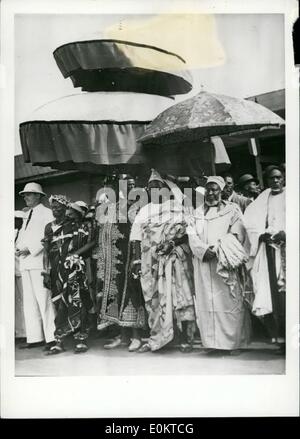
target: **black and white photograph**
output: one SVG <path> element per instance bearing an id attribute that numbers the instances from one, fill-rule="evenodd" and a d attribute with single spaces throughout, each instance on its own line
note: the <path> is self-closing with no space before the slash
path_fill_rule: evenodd
<path id="1" fill-rule="evenodd" d="M 165 398 L 174 403 L 174 410 L 162 408 L 161 414 L 198 416 L 230 413 L 230 394 L 214 404 L 208 397 L 207 412 L 195 402 L 203 390 L 203 405 L 211 382 L 216 395 L 223 384 L 238 392 L 241 384 L 249 387 L 249 410 L 241 392 L 231 415 L 260 413 L 290 415 L 297 414 L 299 310 L 298 267 L 299 113 L 299 85 L 293 59 L 290 29 L 297 12 L 297 2 L 260 2 L 262 7 L 241 9 L 241 2 L 233 2 L 232 8 L 207 5 L 202 11 L 200 2 L 153 2 L 152 8 L 144 2 L 113 3 L 65 1 L 55 11 L 55 2 L 15 2 L 1 1 L 3 75 L 2 138 L 1 176 L 3 185 L 6 226 L 1 227 L 6 242 L 2 250 L 2 288 L 7 285 L 1 308 L 4 324 L 2 381 L 7 389 L 3 399 L 9 418 L 22 412 L 21 401 L 15 411 L 9 392 L 16 395 L 30 390 L 30 381 L 60 390 L 69 385 L 76 405 L 80 385 L 88 391 L 89 406 L 99 398 L 98 384 L 108 401 L 106 409 L 98 407 L 98 415 L 122 416 L 158 413 Z M 87 416 L 97 409 L 56 412 L 49 401 L 47 416 Z M 138 406 L 119 406 L 123 393 Z M 267 400 L 265 408 L 262 396 L 254 403 L 255 384 Z M 272 393 L 283 396 L 280 404 L 271 406 Z M 37 413 L 23 402 L 24 415 Z M 133 398 L 148 393 L 147 403 Z M 238 408 L 238 399 L 244 400 L 244 407 Z"/>

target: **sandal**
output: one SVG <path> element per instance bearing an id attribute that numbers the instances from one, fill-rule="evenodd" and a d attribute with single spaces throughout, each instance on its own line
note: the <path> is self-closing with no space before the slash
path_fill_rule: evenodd
<path id="1" fill-rule="evenodd" d="M 151 351 L 151 348 L 149 344 L 147 343 L 143 345 L 135 352 L 142 353 L 143 353 Z"/>
<path id="2" fill-rule="evenodd" d="M 194 347 L 190 344 L 186 343 L 181 343 L 180 348 L 179 347 L 180 351 L 180 352 L 184 353 L 188 353 L 192 352 L 193 348 Z"/>
<path id="3" fill-rule="evenodd" d="M 55 345 L 53 346 L 44 354 L 48 356 L 49 355 L 56 355 L 65 351 L 65 349 L 60 345 Z"/>
<path id="4" fill-rule="evenodd" d="M 141 340 L 133 338 L 128 348 L 129 353 L 130 352 L 134 352 L 141 348 L 142 344 Z"/>
<path id="5" fill-rule="evenodd" d="M 46 343 L 46 344 L 43 349 L 44 352 L 49 352 L 52 347 L 56 346 L 56 342 L 54 341 L 52 342 Z"/>
<path id="6" fill-rule="evenodd" d="M 78 343 L 78 345 L 77 343 L 74 349 L 74 353 L 83 353 L 87 351 L 88 350 L 88 346 L 86 344 L 82 343 Z"/>

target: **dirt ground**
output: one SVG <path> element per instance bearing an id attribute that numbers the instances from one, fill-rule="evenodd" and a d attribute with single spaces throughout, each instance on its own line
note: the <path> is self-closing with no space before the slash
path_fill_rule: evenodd
<path id="1" fill-rule="evenodd" d="M 242 350 L 239 356 L 214 356 L 208 355 L 198 342 L 191 353 L 181 353 L 175 343 L 155 353 L 129 353 L 126 345 L 112 350 L 107 350 L 102 347 L 108 341 L 102 337 L 93 336 L 89 342 L 89 349 L 86 353 L 78 354 L 73 354 L 73 339 L 66 340 L 66 352 L 53 356 L 46 356 L 41 347 L 21 350 L 17 347 L 20 343 L 16 342 L 15 358 L 15 376 L 73 376 L 134 375 L 203 375 L 226 374 L 230 375 L 275 374 L 285 374 L 285 358 L 277 354 L 275 347 L 263 341 L 255 341 L 246 349 Z"/>

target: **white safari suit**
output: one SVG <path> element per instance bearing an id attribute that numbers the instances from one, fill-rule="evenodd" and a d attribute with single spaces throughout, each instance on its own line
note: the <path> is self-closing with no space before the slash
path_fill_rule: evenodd
<path id="1" fill-rule="evenodd" d="M 54 306 L 51 300 L 51 292 L 44 287 L 42 274 L 43 266 L 43 247 L 41 241 L 44 236 L 44 230 L 46 225 L 54 219 L 50 209 L 41 204 L 39 204 L 32 209 L 31 217 L 27 225 L 27 219 L 31 213 L 28 210 L 28 215 L 23 224 L 17 243 L 17 248 L 21 250 L 26 247 L 30 250 L 30 255 L 20 257 L 20 268 L 23 286 L 24 312 L 27 341 L 29 343 L 40 342 L 44 340 L 48 343 L 54 340 L 54 336 L 55 324 L 54 325 L 55 313 Z"/>

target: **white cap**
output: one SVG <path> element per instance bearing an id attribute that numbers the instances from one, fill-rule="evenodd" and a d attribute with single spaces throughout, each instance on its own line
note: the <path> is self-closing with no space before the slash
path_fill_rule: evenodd
<path id="1" fill-rule="evenodd" d="M 223 178 L 224 177 L 218 176 L 209 176 L 207 179 L 206 184 L 204 185 L 208 186 L 206 185 L 210 183 L 214 183 L 217 184 L 220 188 L 222 192 L 225 186 L 225 182 Z"/>

